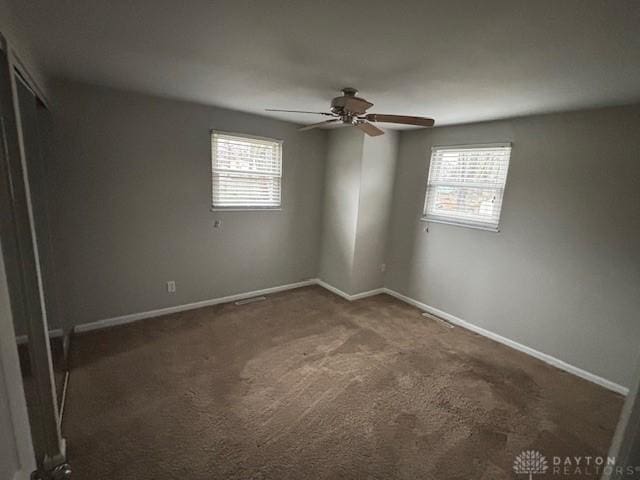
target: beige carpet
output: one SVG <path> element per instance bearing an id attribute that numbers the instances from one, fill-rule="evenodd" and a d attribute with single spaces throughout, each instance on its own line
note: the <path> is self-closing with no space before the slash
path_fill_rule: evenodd
<path id="1" fill-rule="evenodd" d="M 621 397 L 494 342 L 459 328 L 451 330 L 421 316 L 418 310 L 384 294 L 350 303 L 318 287 L 308 287 L 270 296 L 266 301 L 243 306 L 223 305 L 152 319 L 76 337 L 73 344 L 72 370 L 64 428 L 76 480 L 151 479 L 434 479 L 495 480 L 515 477 L 511 469 L 515 455 L 526 449 L 538 449 L 548 456 L 606 454 L 622 403 Z M 560 477 L 535 475 L 536 479 Z"/>

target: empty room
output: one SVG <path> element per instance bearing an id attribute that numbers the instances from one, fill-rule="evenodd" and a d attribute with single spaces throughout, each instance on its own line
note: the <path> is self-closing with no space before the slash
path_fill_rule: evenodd
<path id="1" fill-rule="evenodd" d="M 183 480 L 361 480 L 640 479 L 640 3 L 632 0 L 343 1 L 225 0 L 0 0 L 0 480 Z"/>

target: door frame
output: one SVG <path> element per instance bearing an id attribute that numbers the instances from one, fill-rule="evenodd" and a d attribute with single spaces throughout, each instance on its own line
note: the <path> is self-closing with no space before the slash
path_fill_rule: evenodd
<path id="1" fill-rule="evenodd" d="M 14 476 L 15 480 L 27 480 L 33 470 L 37 469 L 26 402 L 24 392 L 20 363 L 18 354 L 12 313 L 10 307 L 10 302 L 3 258 L 0 254 L 0 368 L 2 368 L 5 382 L 4 388 L 7 393 L 9 410 L 13 431 L 14 441 L 18 458 L 18 470 Z"/>
<path id="2" fill-rule="evenodd" d="M 2 335 L 2 360 L 7 378 L 7 389 L 13 394 L 11 413 L 16 433 L 16 445 L 20 450 L 21 469 L 32 468 L 34 460 L 40 468 L 48 470 L 66 461 L 65 442 L 61 435 L 52 366 L 42 275 L 38 250 L 26 155 L 17 88 L 16 75 L 20 75 L 35 93 L 39 90 L 32 81 L 5 37 L 0 32 L 0 48 L 5 54 L 5 59 L 0 66 L 9 79 L 8 92 L 3 88 L 1 101 L 5 107 L 9 122 L 2 121 L 5 141 L 2 146 L 4 162 L 0 169 L 7 177 L 1 180 L 11 187 L 10 164 L 12 156 L 19 158 L 22 180 L 16 179 L 25 198 L 21 213 L 28 222 L 30 245 L 25 245 L 26 241 L 14 244 L 18 250 L 19 278 L 10 279 L 2 258 L 2 274 L 8 294 L 12 282 L 22 284 L 14 287 L 38 297 L 38 304 L 27 308 L 32 313 L 26 315 L 28 335 L 31 343 L 38 347 L 29 349 L 40 411 L 37 427 L 42 436 L 42 445 L 34 446 L 31 429 L 27 430 L 28 435 L 24 436 L 24 414 L 27 410 L 21 374 L 16 380 L 15 370 L 17 357 L 15 333 L 11 324 L 11 335 Z M 14 201 L 10 198 L 5 206 L 15 216 Z M 31 255 L 33 256 L 35 272 L 28 267 Z M 14 231 L 20 223 L 13 222 Z M 9 130 L 6 123 L 14 127 Z M 35 284 L 33 276 L 25 277 L 35 273 Z M 13 313 L 9 317 L 13 323 Z M 10 340 L 14 345 L 7 345 Z M 8 235 L 13 233 L 9 228 Z M 18 359 L 18 373 L 20 368 Z"/>
<path id="3" fill-rule="evenodd" d="M 633 473 L 625 471 L 620 472 L 615 470 L 605 471 L 600 480 L 622 480 L 626 479 L 637 478 L 636 467 L 640 467 L 640 357 L 639 355 L 634 372 L 633 383 L 626 398 L 608 454 L 609 458 L 615 458 L 615 465 L 621 467 L 629 467 L 633 469 Z"/>

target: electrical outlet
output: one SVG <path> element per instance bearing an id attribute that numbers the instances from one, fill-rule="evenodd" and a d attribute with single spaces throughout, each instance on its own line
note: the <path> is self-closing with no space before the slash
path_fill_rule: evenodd
<path id="1" fill-rule="evenodd" d="M 381 272 L 385 272 L 386 270 L 386 264 L 384 263 L 383 262 L 380 266 L 380 270 Z"/>
<path id="2" fill-rule="evenodd" d="M 170 293 L 175 293 L 176 291 L 176 282 L 174 281 L 168 281 L 166 285 L 167 285 L 167 292 Z"/>

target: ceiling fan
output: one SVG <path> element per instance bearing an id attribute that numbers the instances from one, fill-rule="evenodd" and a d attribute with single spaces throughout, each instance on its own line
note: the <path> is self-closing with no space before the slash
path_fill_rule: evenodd
<path id="1" fill-rule="evenodd" d="M 300 131 L 308 130 L 326 125 L 340 122 L 344 125 L 349 125 L 354 126 L 370 136 L 378 136 L 386 133 L 371 122 L 393 123 L 429 127 L 434 126 L 434 119 L 423 117 L 366 113 L 367 110 L 374 105 L 363 98 L 357 96 L 358 92 L 355 88 L 347 87 L 342 89 L 342 96 L 334 98 L 331 102 L 330 112 L 318 112 L 291 110 L 269 109 L 265 111 L 315 114 L 333 117 L 332 119 L 299 128 Z"/>

